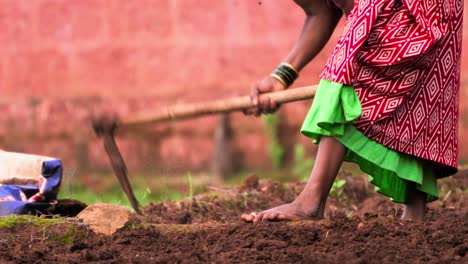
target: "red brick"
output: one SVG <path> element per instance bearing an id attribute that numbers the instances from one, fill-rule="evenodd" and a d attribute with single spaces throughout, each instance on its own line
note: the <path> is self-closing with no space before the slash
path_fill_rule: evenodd
<path id="1" fill-rule="evenodd" d="M 79 88 L 83 90 L 81 95 L 102 95 L 118 97 L 123 95 L 132 96 L 139 96 L 138 81 L 138 74 L 137 69 L 140 55 L 137 49 L 121 48 L 102 47 L 81 52 L 76 55 L 76 62 L 74 72 L 74 81 Z"/>
<path id="2" fill-rule="evenodd" d="M 237 46 L 235 45 L 244 44 L 250 41 L 249 34 L 250 30 L 248 21 L 247 16 L 247 10 L 246 5 L 251 1 L 226 1 L 226 7 L 228 11 L 228 14 L 225 18 L 223 24 L 224 31 L 223 36 L 223 40 L 226 47 Z"/>
<path id="3" fill-rule="evenodd" d="M 243 87 L 239 88 L 247 91 L 254 82 L 267 76 L 280 63 L 287 53 L 286 48 L 282 51 L 278 49 L 273 45 L 254 45 L 233 47 L 233 48 L 223 50 L 219 59 L 220 65 L 220 70 L 218 74 L 218 78 L 227 82 L 234 82 L 238 83 Z"/>
<path id="4" fill-rule="evenodd" d="M 210 116 L 195 118 L 197 119 L 190 119 L 182 121 L 172 123 L 172 128 L 173 126 L 174 131 L 186 131 L 188 134 L 188 136 L 201 137 L 199 136 L 211 138 L 214 136 L 214 131 L 218 120 L 216 115 L 210 115 Z"/>
<path id="5" fill-rule="evenodd" d="M 11 137 L 16 136 L 16 134 L 25 131 L 31 132 L 31 125 L 30 121 L 31 113 L 28 103 L 24 100 L 19 100 L 21 101 L 16 101 L 8 103 L 4 108 L 2 112 L 4 117 L 2 119 L 2 130 L 6 133 L 3 135 L 11 135 Z"/>
<path id="6" fill-rule="evenodd" d="M 107 25 L 109 29 L 111 39 L 119 38 L 125 40 L 152 42 L 163 42 L 170 38 L 174 28 L 170 2 L 172 0 L 142 0 L 136 1 L 120 0 L 111 2 L 108 9 L 108 17 Z"/>
<path id="7" fill-rule="evenodd" d="M 6 71 L 7 69 L 6 65 L 7 63 L 5 57 L 5 56 L 0 55 L 0 57 L 4 57 L 0 59 L 0 95 L 5 98 L 1 98 L 3 99 L 5 99 L 6 96 L 12 94 L 11 87 L 7 85 L 6 79 L 8 78 L 8 75 Z"/>
<path id="8" fill-rule="evenodd" d="M 252 133 L 246 134 L 241 136 L 234 141 L 234 146 L 237 146 L 235 150 L 236 153 L 242 153 L 241 157 L 237 157 L 242 165 L 248 168 L 257 168 L 262 167 L 264 168 L 270 166 L 270 161 L 268 160 L 267 149 L 267 141 L 264 135 L 260 133 Z"/>
<path id="9" fill-rule="evenodd" d="M 141 171 L 145 167 L 152 167 L 152 165 L 161 162 L 156 155 L 151 155 L 151 149 L 155 148 L 156 150 L 160 147 L 153 142 L 135 137 L 124 137 L 116 136 L 116 142 L 128 168 L 130 177 L 134 175 L 134 173 Z M 110 170 L 110 164 L 106 153 L 103 147 L 101 140 L 92 140 L 88 146 L 88 158 L 92 165 L 97 169 L 103 169 Z"/>
<path id="10" fill-rule="evenodd" d="M 88 152 L 89 160 L 92 161 L 93 165 L 97 168 L 108 168 L 109 170 L 109 162 L 108 157 L 104 149 L 103 144 L 101 140 L 94 140 L 88 143 Z M 117 142 L 118 146 L 121 151 L 122 155 L 126 157 L 128 152 L 124 152 L 122 149 L 122 145 L 119 139 Z"/>
<path id="11" fill-rule="evenodd" d="M 138 64 L 138 70 L 141 76 L 140 83 L 143 91 L 147 93 L 159 96 L 168 96 L 170 97 L 174 95 L 174 79 L 178 74 L 178 69 L 183 67 L 182 61 L 175 61 L 171 55 L 174 47 L 166 45 L 155 45 L 155 47 L 148 48 L 141 50 L 141 57 Z M 182 84 L 175 84 L 179 86 Z"/>
<path id="12" fill-rule="evenodd" d="M 284 122 L 290 127 L 297 127 L 298 129 L 298 133 L 304 119 L 309 110 L 312 103 L 312 100 L 306 100 L 308 101 L 304 101 L 291 103 L 281 106 L 280 110 L 282 115 L 284 116 Z"/>
<path id="13" fill-rule="evenodd" d="M 247 19 L 249 26 L 249 36 L 250 40 L 259 40 L 257 39 L 263 40 L 264 43 L 270 41 L 269 35 L 275 30 L 271 26 L 271 21 L 275 19 L 273 14 L 269 14 L 268 10 L 271 6 L 277 4 L 272 2 L 263 1 L 259 4 L 260 1 L 248 1 L 247 8 Z"/>
<path id="14" fill-rule="evenodd" d="M 31 7 L 30 4 L 23 1 L 2 1 L 0 11 L 0 41 L 3 47 L 15 47 L 30 46 L 33 42 L 34 39 L 32 18 L 31 16 L 33 4 Z"/>
<path id="15" fill-rule="evenodd" d="M 162 161 L 170 166 L 179 166 L 197 168 L 203 167 L 207 167 L 210 165 L 212 153 L 212 140 L 209 138 L 188 138 L 180 136 L 175 136 L 163 141 L 160 147 L 160 154 Z"/>
<path id="16" fill-rule="evenodd" d="M 72 102 L 71 100 L 49 99 L 43 99 L 35 108 L 35 120 L 36 128 L 35 135 L 39 137 L 56 136 L 64 136 L 73 139 L 85 135 L 92 134 L 91 129 L 91 124 L 88 117 L 91 106 L 85 107 Z"/>
<path id="17" fill-rule="evenodd" d="M 23 52 L 8 54 L 5 61 L 5 71 L 7 78 L 5 82 L 8 88 L 7 91 L 11 91 L 11 96 L 38 96 L 42 97 L 47 96 L 58 96 L 63 94 L 63 87 L 67 87 L 69 78 L 68 63 L 66 55 L 55 50 L 41 50 L 32 52 Z"/>
<path id="18" fill-rule="evenodd" d="M 131 176 L 134 176 L 133 172 L 138 172 L 145 168 L 151 168 L 151 165 L 160 162 L 157 158 L 159 158 L 155 155 L 151 155 L 150 149 L 154 148 L 158 149 L 158 147 L 155 143 L 150 141 L 146 139 L 141 139 L 137 137 L 117 137 L 116 139 L 119 147 L 127 165 Z M 109 162 L 106 160 L 103 165 L 109 167 Z M 107 160 L 107 155 L 104 155 L 105 159 Z M 103 149 L 101 141 L 100 143 L 101 145 L 101 149 Z"/>
<path id="19" fill-rule="evenodd" d="M 154 67 L 155 71 L 161 70 L 165 71 L 169 69 L 169 75 L 174 83 L 182 86 L 188 92 L 194 92 L 194 94 L 200 94 L 200 87 L 209 84 L 215 80 L 219 80 L 219 63 L 218 58 L 220 55 L 218 46 L 214 45 L 210 46 L 186 45 L 178 45 L 168 51 L 170 56 L 167 64 Z M 163 69 L 163 67 L 167 67 L 167 69 Z"/>
<path id="20" fill-rule="evenodd" d="M 203 43 L 212 39 L 219 39 L 220 36 L 223 36 L 224 30 L 224 22 L 228 13 L 226 6 L 225 1 L 201 0 L 185 0 L 181 1 L 177 1 L 178 15 L 177 20 L 180 37 L 187 42 L 192 42 Z"/>
<path id="21" fill-rule="evenodd" d="M 101 36 L 104 22 L 103 11 L 107 1 L 101 0 L 82 0 L 78 1 L 58 0 L 44 0 L 39 7 L 38 20 L 38 32 L 43 40 L 53 42 L 58 42 L 66 45 L 70 44 L 66 42 L 72 41 L 93 40 Z"/>
<path id="22" fill-rule="evenodd" d="M 296 38 L 305 15 L 290 1 L 143 0 L 139 1 L 113 0 L 43 0 L 39 1 L 17 0 L 3 0 L 0 9 L 0 40 L 4 48 L 0 50 L 0 94 L 3 102 L 9 101 L 9 105 L 0 105 L 0 135 L 7 139 L 14 136 L 26 141 L 2 142 L 2 146 L 33 153 L 56 153 L 65 159 L 68 165 L 75 161 L 73 139 L 92 137 L 87 116 L 89 109 L 98 108 L 117 112 L 124 117 L 138 111 L 153 111 L 158 108 L 176 103 L 209 100 L 247 93 L 251 84 L 269 73 L 288 53 Z M 173 170 L 209 166 L 212 135 L 216 118 L 208 117 L 184 122 L 152 126 L 155 135 L 167 128 L 172 127 L 171 137 L 162 140 L 163 150 L 159 152 L 159 145 L 149 136 L 130 134 L 117 138 L 132 171 L 157 161 Z M 269 166 L 262 123 L 257 119 L 237 113 L 232 117 L 238 151 L 246 166 Z M 341 23 L 328 45 L 301 73 L 301 78 L 293 85 L 298 86 L 315 84 L 340 33 Z M 311 103 L 303 102 L 282 107 L 290 131 L 299 126 Z M 467 109 L 466 105 L 468 84 L 463 76 L 460 98 L 460 139 L 467 136 Z M 97 142 L 89 150 L 91 163 L 109 169 L 101 142 Z M 309 149 L 311 140 L 297 133 L 291 135 L 291 142 L 301 142 Z M 460 158 L 468 161 L 468 144 L 460 140 Z M 468 48 L 462 51 L 462 75 L 466 72 Z M 40 140 L 36 137 L 63 136 L 69 140 Z M 102 95 L 102 100 L 85 97 L 82 102 L 75 102 L 75 97 Z M 33 108 L 33 97 L 40 97 L 40 103 Z M 25 138 L 35 128 L 37 136 Z M 194 131 L 192 136 L 186 131 Z"/>
<path id="23" fill-rule="evenodd" d="M 301 28 L 305 17 L 302 11 L 291 1 L 286 1 L 280 4 L 274 1 L 246 1 L 245 3 L 247 11 L 247 21 L 249 22 L 250 38 L 263 43 L 267 43 L 271 42 L 276 43 L 292 42 L 296 39 Z"/>

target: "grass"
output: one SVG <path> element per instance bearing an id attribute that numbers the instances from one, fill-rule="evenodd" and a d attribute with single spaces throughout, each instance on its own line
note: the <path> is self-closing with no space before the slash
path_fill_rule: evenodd
<path id="1" fill-rule="evenodd" d="M 79 184 L 60 191 L 59 195 L 59 199 L 73 199 L 78 200 L 87 204 L 102 203 L 100 202 L 122 205 L 130 208 L 130 204 L 126 196 L 118 185 L 108 188 L 103 191 L 94 191 Z M 141 205 L 146 205 L 151 202 L 155 202 L 167 200 L 176 200 L 184 198 L 185 194 L 169 187 L 161 190 L 152 190 L 147 187 L 136 187 L 138 188 L 133 188 L 135 196 Z"/>
<path id="2" fill-rule="evenodd" d="M 59 229 L 51 229 L 50 227 L 57 224 L 68 224 L 67 220 L 63 218 L 43 218 L 38 216 L 30 215 L 7 215 L 9 216 L 0 217 L 0 228 L 12 228 L 16 226 L 20 226 L 31 225 L 38 227 L 40 227 L 40 231 L 36 233 L 31 233 L 31 241 L 37 240 L 41 242 L 47 240 L 51 240 L 67 245 L 71 245 L 74 241 L 77 233 L 75 224 L 71 223 L 67 225 L 61 225 Z"/>
<path id="3" fill-rule="evenodd" d="M 9 216 L 0 217 L 0 228 L 11 228 L 17 225 L 32 225 L 41 227 L 46 226 L 53 224 L 65 223 L 65 219 L 55 218 L 43 218 L 35 216 L 25 215 L 7 215 Z"/>
<path id="4" fill-rule="evenodd" d="M 194 175 L 190 173 L 184 175 L 165 177 L 153 177 L 146 175 L 134 176 L 130 179 L 135 196 L 142 206 L 168 200 L 179 200 L 185 197 L 193 197 L 197 194 L 206 191 L 205 187 L 209 181 L 204 175 Z M 109 174 L 104 174 L 96 177 L 99 181 L 88 183 L 78 178 L 68 179 L 64 178 L 61 189 L 59 193 L 59 199 L 73 199 L 78 200 L 87 204 L 93 204 L 101 202 L 115 204 L 130 208 L 132 207 L 114 176 Z"/>

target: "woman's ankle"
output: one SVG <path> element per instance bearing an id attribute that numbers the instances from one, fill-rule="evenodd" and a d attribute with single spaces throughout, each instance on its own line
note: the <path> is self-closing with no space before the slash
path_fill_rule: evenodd
<path id="1" fill-rule="evenodd" d="M 411 220 L 424 221 L 426 215 L 426 211 L 427 209 L 425 205 L 423 206 L 410 206 L 405 204 L 401 218 L 402 219 L 407 220 Z"/>
<path id="2" fill-rule="evenodd" d="M 319 219 L 323 218 L 324 214 L 325 207 L 324 203 L 319 201 L 315 201 L 315 199 L 303 199 L 305 198 L 299 196 L 291 203 L 309 217 L 315 219 Z"/>
<path id="3" fill-rule="evenodd" d="M 427 204 L 427 194 L 420 191 L 413 185 L 413 188 L 409 188 L 407 195 L 407 201 L 405 204 L 402 216 L 401 219 L 421 220 L 420 221 L 424 220 L 426 213 L 427 207 L 426 202 Z"/>

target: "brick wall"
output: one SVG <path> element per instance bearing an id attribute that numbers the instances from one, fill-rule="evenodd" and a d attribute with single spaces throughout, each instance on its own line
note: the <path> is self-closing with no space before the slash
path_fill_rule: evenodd
<path id="1" fill-rule="evenodd" d="M 113 109 L 125 117 L 139 111 L 151 111 L 171 104 L 220 98 L 247 93 L 251 83 L 269 73 L 284 57 L 292 46 L 299 33 L 303 18 L 302 11 L 290 1 L 260 0 L 143 0 L 136 1 L 119 0 L 2 0 L 0 7 L 0 109 L 3 114 L 0 118 L 0 145 L 9 150 L 40 153 L 62 157 L 69 166 L 77 167 L 102 168 L 106 166 L 104 151 L 90 130 L 87 119 L 90 110 L 100 108 Z M 122 135 L 119 141 L 131 169 L 165 167 L 184 170 L 206 168 L 211 160 L 213 133 L 217 118 L 207 117 L 201 119 L 155 126 L 144 132 Z M 235 147 L 238 163 L 247 167 L 268 166 L 262 125 L 259 120 L 234 114 L 235 142 L 243 142 Z M 281 113 L 285 116 L 287 144 L 305 143 L 309 141 L 298 134 L 297 129 L 311 102 L 300 102 L 283 107 Z M 338 36 L 336 33 L 330 43 L 304 71 L 297 86 L 316 83 L 320 72 Z M 461 92 L 462 103 L 468 99 L 467 48 L 463 54 L 463 88 Z M 468 105 L 461 103 L 462 118 L 460 129 L 460 138 L 468 137 Z M 462 159 L 468 159 L 468 146 L 462 139 L 460 149 Z"/>

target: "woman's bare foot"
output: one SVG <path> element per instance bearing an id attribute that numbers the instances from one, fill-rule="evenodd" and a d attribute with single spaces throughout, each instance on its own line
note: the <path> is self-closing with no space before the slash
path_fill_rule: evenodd
<path id="1" fill-rule="evenodd" d="M 406 220 L 411 220 L 424 221 L 426 212 L 426 208 L 424 205 L 424 208 L 416 208 L 406 205 L 405 204 L 403 211 L 403 215 L 402 213 L 401 219 Z"/>
<path id="2" fill-rule="evenodd" d="M 323 210 L 308 211 L 304 208 L 300 206 L 293 202 L 293 203 L 286 204 L 276 207 L 260 212 L 253 212 L 249 214 L 244 214 L 240 217 L 243 221 L 256 223 L 260 221 L 287 221 L 310 220 L 318 220 L 323 218 L 323 212 L 318 213 Z"/>
<path id="3" fill-rule="evenodd" d="M 400 219 L 423 221 L 425 218 L 427 208 L 426 205 L 427 195 L 424 193 L 416 189 L 416 188 L 413 184 L 408 191 L 408 198 L 407 202 L 404 207 L 403 213 Z"/>
<path id="4" fill-rule="evenodd" d="M 295 200 L 294 202 L 276 207 L 258 213 L 242 214 L 241 219 L 246 222 L 255 222 L 267 220 L 274 221 L 317 220 L 323 218 L 324 210 L 328 195 L 341 165 L 347 149 L 338 141 L 335 138 L 323 136 L 320 141 L 314 167 L 307 183 L 304 189 Z"/>

